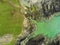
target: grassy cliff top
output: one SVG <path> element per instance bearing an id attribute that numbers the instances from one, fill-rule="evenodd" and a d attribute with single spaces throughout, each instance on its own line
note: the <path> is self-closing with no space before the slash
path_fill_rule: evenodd
<path id="1" fill-rule="evenodd" d="M 15 40 L 17 36 L 19 35 L 22 29 L 23 16 L 21 15 L 20 12 L 19 12 L 20 10 L 18 8 L 14 8 L 10 4 L 3 2 L 0 1 L 0 37 L 6 34 L 12 34 L 14 37 L 13 41 L 10 43 L 8 45 L 14 45 L 15 44 Z M 9 0 L 12 1 L 13 3 L 18 4 L 18 1 L 17 0 Z M 6 45 L 7 45 L 7 44 Z"/>

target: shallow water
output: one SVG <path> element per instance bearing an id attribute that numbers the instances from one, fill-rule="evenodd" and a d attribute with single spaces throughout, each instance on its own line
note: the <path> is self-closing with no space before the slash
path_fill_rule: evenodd
<path id="1" fill-rule="evenodd" d="M 40 34 L 44 35 L 49 38 L 53 38 L 57 35 L 58 35 L 59 32 L 60 34 L 60 16 L 54 16 L 51 20 L 38 22 L 35 21 L 37 25 L 36 27 L 37 27 L 36 31 L 35 31 L 31 34 L 35 36 L 39 34 Z M 28 0 L 22 0 L 21 3 L 23 6 L 29 6 L 30 4 L 29 5 Z M 60 15 L 60 11 L 59 13 L 54 14 L 56 15 Z"/>
<path id="2" fill-rule="evenodd" d="M 37 28 L 35 32 L 34 31 L 35 35 L 41 34 L 44 35 L 49 38 L 53 38 L 57 35 L 58 35 L 59 32 L 60 34 L 60 16 L 56 16 L 51 19 L 52 20 L 47 21 L 37 22 L 36 25 L 37 23 Z M 60 13 L 59 13 L 55 15 L 60 15 Z"/>

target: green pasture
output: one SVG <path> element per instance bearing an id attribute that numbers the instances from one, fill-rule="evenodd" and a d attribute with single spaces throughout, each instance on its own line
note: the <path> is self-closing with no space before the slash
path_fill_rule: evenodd
<path id="1" fill-rule="evenodd" d="M 11 5 L 8 4 L 8 3 L 0 2 L 0 37 L 6 34 L 12 34 L 14 36 L 15 39 L 13 39 L 13 41 L 10 43 L 8 45 L 14 45 L 15 44 L 15 40 L 17 36 L 19 35 L 22 29 L 23 16 L 20 13 L 18 8 L 13 8 Z M 11 0 L 13 3 L 18 4 L 18 1 L 17 0 Z M 10 1 L 10 0 L 9 0 Z M 6 45 L 7 45 L 7 44 Z"/>

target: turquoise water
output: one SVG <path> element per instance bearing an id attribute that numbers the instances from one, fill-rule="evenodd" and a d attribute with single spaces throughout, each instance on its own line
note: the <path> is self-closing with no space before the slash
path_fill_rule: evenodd
<path id="1" fill-rule="evenodd" d="M 35 34 L 32 35 L 36 34 L 34 35 L 42 34 L 48 37 L 48 38 L 52 38 L 55 37 L 59 32 L 60 34 L 60 16 L 54 16 L 51 20 L 47 21 L 43 21 L 35 23 L 37 24 L 36 28 L 37 27 L 36 31 L 32 32 Z M 21 3 L 23 5 L 24 7 L 24 5 L 29 7 L 29 3 L 26 2 L 29 0 L 22 0 Z M 54 14 L 56 15 L 60 15 L 60 11 L 59 13 Z M 36 22 L 36 21 L 35 20 L 35 22 Z"/>
<path id="2" fill-rule="evenodd" d="M 36 25 L 37 23 L 37 28 L 35 32 L 34 31 L 35 35 L 41 34 L 44 35 L 49 38 L 54 38 L 59 32 L 60 34 L 60 16 L 56 16 L 54 17 L 50 20 L 49 21 L 45 21 L 37 22 Z M 60 13 L 55 14 L 58 15 L 60 15 Z"/>

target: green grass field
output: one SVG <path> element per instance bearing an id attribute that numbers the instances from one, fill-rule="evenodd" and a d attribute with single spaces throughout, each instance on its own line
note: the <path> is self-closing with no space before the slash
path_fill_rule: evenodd
<path id="1" fill-rule="evenodd" d="M 16 35 L 19 35 L 22 29 L 23 16 L 20 14 L 19 9 L 11 7 L 8 3 L 1 3 L 0 1 L 0 37 L 6 34 L 12 34 L 13 35 L 15 39 L 12 39 L 14 40 L 10 43 L 5 45 L 14 45 L 16 37 L 18 36 Z M 17 0 L 13 0 L 11 1 L 17 4 L 19 3 L 17 3 L 18 1 Z"/>

